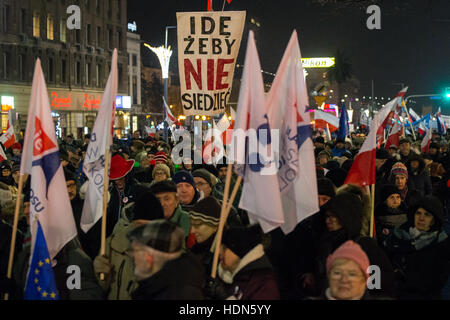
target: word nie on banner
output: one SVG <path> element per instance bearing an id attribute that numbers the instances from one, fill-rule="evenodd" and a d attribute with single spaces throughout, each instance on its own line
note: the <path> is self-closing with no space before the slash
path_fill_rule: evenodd
<path id="1" fill-rule="evenodd" d="M 240 46 L 245 20 L 246 11 L 230 11 L 226 12 L 187 12 L 177 13 L 178 49 L 178 58 L 180 78 L 181 96 L 184 115 L 193 115 L 200 114 L 212 116 L 218 114 L 223 113 L 230 97 L 236 61 Z"/>

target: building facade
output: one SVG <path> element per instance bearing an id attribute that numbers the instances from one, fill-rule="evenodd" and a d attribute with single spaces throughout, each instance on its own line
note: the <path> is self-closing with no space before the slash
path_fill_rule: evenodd
<path id="1" fill-rule="evenodd" d="M 132 32 L 127 32 L 128 69 L 129 71 L 128 78 L 128 95 L 130 96 L 131 106 L 131 110 L 129 114 L 126 114 L 126 110 L 122 111 L 124 118 L 130 128 L 130 131 L 135 131 L 139 129 L 138 119 L 144 117 L 142 114 L 142 105 L 141 96 L 142 92 L 141 85 L 142 68 L 141 51 L 141 42 L 139 34 Z"/>
<path id="2" fill-rule="evenodd" d="M 20 127 L 25 128 L 31 88 L 36 58 L 40 59 L 47 85 L 50 103 L 58 135 L 62 137 L 71 133 L 77 138 L 92 130 L 110 70 L 113 49 L 118 48 L 118 95 L 128 95 L 128 62 L 126 34 L 127 8 L 127 0 L 0 0 L 0 97 L 9 103 L 2 106 L 2 125 L 9 105 L 13 107 L 18 115 Z M 80 7 L 81 28 L 69 30 L 67 26 L 67 19 L 73 15 L 67 13 L 67 9 L 71 4 Z M 115 124 L 116 133 L 120 133 L 125 129 Z"/>

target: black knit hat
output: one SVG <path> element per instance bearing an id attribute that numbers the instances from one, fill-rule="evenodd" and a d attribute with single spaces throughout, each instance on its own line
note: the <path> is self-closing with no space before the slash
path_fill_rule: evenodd
<path id="1" fill-rule="evenodd" d="M 217 200 L 213 197 L 209 196 L 209 197 L 203 199 L 196 203 L 193 207 L 189 213 L 191 219 L 200 220 L 204 223 L 216 226 L 220 223 L 221 206 Z"/>
<path id="2" fill-rule="evenodd" d="M 320 137 L 315 138 L 314 142 L 316 143 L 320 143 L 324 144 L 325 142 L 323 137 L 322 136 L 318 136 Z"/>
<path id="3" fill-rule="evenodd" d="M 326 178 L 321 178 L 317 180 L 318 191 L 318 195 L 324 195 L 328 196 L 332 198 L 335 197 L 336 193 L 332 182 L 330 179 Z"/>
<path id="4" fill-rule="evenodd" d="M 150 187 L 150 191 L 155 195 L 159 193 L 168 192 L 172 192 L 176 193 L 177 191 L 177 187 L 175 183 L 173 181 L 169 180 L 164 180 L 159 182 L 158 182 L 153 185 Z"/>
<path id="5" fill-rule="evenodd" d="M 0 165 L 0 171 L 4 171 L 2 170 L 7 169 L 11 170 L 11 166 L 9 162 L 10 161 L 4 160 L 6 161 L 2 161 Z"/>
<path id="6" fill-rule="evenodd" d="M 388 185 L 384 185 L 381 190 L 381 202 L 384 202 L 390 195 L 395 194 L 399 194 L 400 196 L 400 192 L 396 186 L 392 184 L 386 184 Z"/>
<path id="7" fill-rule="evenodd" d="M 223 237 L 222 242 L 225 246 L 242 259 L 242 258 L 262 241 L 262 233 L 259 225 L 254 225 L 249 227 L 237 226 L 231 227 L 227 229 L 224 233 Z"/>
<path id="8" fill-rule="evenodd" d="M 419 199 L 412 205 L 408 215 L 408 219 L 414 226 L 414 215 L 418 208 L 422 208 L 434 215 L 435 220 L 435 224 L 432 226 L 432 230 L 440 230 L 443 224 L 444 220 L 444 211 L 442 203 L 438 198 L 432 195 L 427 195 Z"/>
<path id="9" fill-rule="evenodd" d="M 198 177 L 203 179 L 208 183 L 210 187 L 213 187 L 212 179 L 211 174 L 208 170 L 204 169 L 198 169 L 192 172 L 192 174 L 193 177 Z"/>
<path id="10" fill-rule="evenodd" d="M 344 169 L 340 168 L 336 168 L 329 171 L 325 176 L 325 177 L 330 179 L 337 188 L 338 188 L 344 184 L 347 174 L 347 173 Z"/>
<path id="11" fill-rule="evenodd" d="M 429 149 L 433 149 L 431 148 L 439 150 L 440 149 L 440 145 L 438 143 L 434 142 L 433 142 L 431 143 L 430 144 Z"/>
<path id="12" fill-rule="evenodd" d="M 63 168 L 65 178 L 66 182 L 72 180 L 76 182 L 77 182 L 76 176 L 75 173 L 70 170 L 66 168 Z"/>
<path id="13" fill-rule="evenodd" d="M 133 220 L 138 220 L 140 219 L 145 220 L 149 220 L 151 221 L 159 219 L 164 219 L 164 212 L 160 202 L 150 190 L 147 190 L 140 194 L 137 198 L 134 204 L 133 209 Z"/>
<path id="14" fill-rule="evenodd" d="M 382 148 L 376 150 L 376 159 L 388 159 L 390 157 L 388 151 L 386 149 Z"/>
<path id="15" fill-rule="evenodd" d="M 345 139 L 339 138 L 337 138 L 336 141 L 335 145 L 336 144 L 337 145 L 339 143 L 344 143 L 345 145 Z"/>

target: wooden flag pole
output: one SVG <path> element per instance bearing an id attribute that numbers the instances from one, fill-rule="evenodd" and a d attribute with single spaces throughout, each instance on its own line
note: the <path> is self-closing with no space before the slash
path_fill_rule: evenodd
<path id="1" fill-rule="evenodd" d="M 101 246 L 100 255 L 105 255 L 106 249 L 106 230 L 107 208 L 108 189 L 109 183 L 109 176 L 110 154 L 110 147 L 106 147 L 105 159 L 104 180 L 103 203 L 102 227 L 101 232 Z M 104 273 L 100 273 L 100 279 L 102 282 L 105 278 L 105 277 Z"/>
<path id="2" fill-rule="evenodd" d="M 228 205 L 226 211 L 226 218 L 227 218 L 230 211 L 238 190 L 242 180 L 242 177 L 240 176 L 238 176 L 238 179 L 237 179 L 234 187 L 230 198 L 228 202 Z"/>
<path id="3" fill-rule="evenodd" d="M 14 216 L 13 229 L 11 239 L 10 251 L 8 264 L 7 275 L 7 279 L 11 279 L 12 274 L 12 270 L 16 240 L 17 231 L 18 227 L 18 223 L 21 200 L 21 196 L 23 188 L 23 185 L 24 175 L 21 174 L 19 178 L 19 185 Z M 4 297 L 6 301 L 7 299 L 8 301 L 9 295 L 7 292 Z"/>
<path id="4" fill-rule="evenodd" d="M 213 267 L 212 265 L 211 277 L 215 279 L 217 272 L 217 267 L 219 255 L 220 246 L 222 238 L 223 230 L 225 223 L 226 219 L 225 214 L 227 206 L 228 201 L 228 197 L 232 171 L 232 164 L 228 164 L 228 166 L 225 185 L 224 196 L 222 203 L 220 219 L 219 226 L 217 233 L 216 243 L 214 252 Z"/>
<path id="5" fill-rule="evenodd" d="M 415 133 L 414 128 L 411 122 L 410 123 L 411 131 L 412 131 L 415 142 L 417 140 L 416 137 Z M 404 107 L 408 118 L 409 121 L 411 118 L 408 111 L 406 104 Z M 405 133 L 406 135 L 406 132 Z"/>
<path id="6" fill-rule="evenodd" d="M 374 237 L 373 231 L 374 223 L 374 214 L 375 196 L 375 185 L 374 183 L 371 187 L 371 213 L 370 224 L 370 228 L 369 233 L 370 231 L 370 237 Z"/>

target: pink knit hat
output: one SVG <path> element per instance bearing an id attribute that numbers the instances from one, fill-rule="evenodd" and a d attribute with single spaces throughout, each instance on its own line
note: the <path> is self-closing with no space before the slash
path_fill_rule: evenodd
<path id="1" fill-rule="evenodd" d="M 360 245 L 351 240 L 349 240 L 343 244 L 330 255 L 327 259 L 326 267 L 327 269 L 327 273 L 329 273 L 332 265 L 335 260 L 345 258 L 353 261 L 358 264 L 367 278 L 369 277 L 367 270 L 370 265 L 369 259 L 366 254 L 361 248 Z"/>

